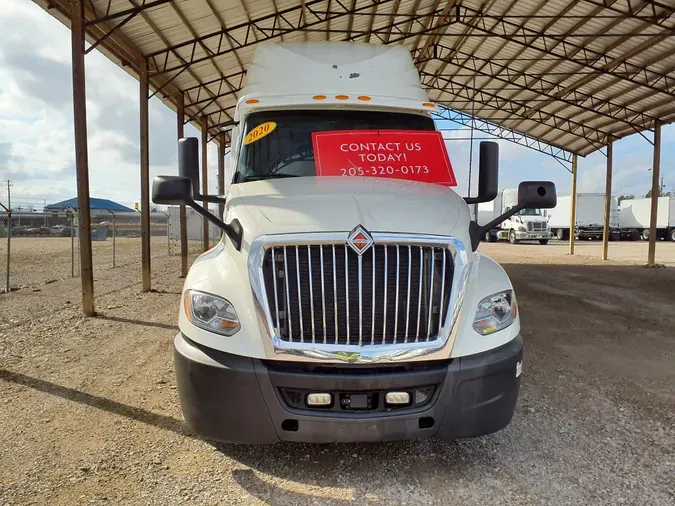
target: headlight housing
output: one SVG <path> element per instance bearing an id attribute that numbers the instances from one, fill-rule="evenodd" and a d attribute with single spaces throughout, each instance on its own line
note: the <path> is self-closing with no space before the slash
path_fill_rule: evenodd
<path id="1" fill-rule="evenodd" d="M 513 290 L 507 290 L 490 295 L 481 300 L 478 304 L 473 324 L 474 330 L 482 335 L 488 335 L 508 327 L 514 322 L 518 312 L 515 296 Z"/>
<path id="2" fill-rule="evenodd" d="M 192 290 L 187 290 L 184 295 L 184 307 L 187 318 L 194 325 L 205 330 L 226 336 L 230 336 L 236 333 L 240 328 L 238 317 L 232 304 L 224 298 L 198 291 Z"/>
<path id="3" fill-rule="evenodd" d="M 527 228 L 523 225 L 519 225 L 518 227 L 518 231 L 527 231 Z"/>

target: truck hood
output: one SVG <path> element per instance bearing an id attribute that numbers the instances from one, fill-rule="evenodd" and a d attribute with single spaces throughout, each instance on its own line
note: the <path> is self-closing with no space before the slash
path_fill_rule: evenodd
<path id="1" fill-rule="evenodd" d="M 437 185 L 400 180 L 387 180 L 380 178 L 337 177 L 296 177 L 291 178 L 233 184 L 227 204 L 228 218 L 237 217 L 245 230 L 257 229 L 264 234 L 350 231 L 359 224 L 372 232 L 417 233 L 451 236 L 458 223 L 463 224 L 463 231 L 458 235 L 465 236 L 468 225 L 468 208 L 461 197 L 448 188 Z M 466 220 L 458 220 L 460 213 L 466 214 Z"/>

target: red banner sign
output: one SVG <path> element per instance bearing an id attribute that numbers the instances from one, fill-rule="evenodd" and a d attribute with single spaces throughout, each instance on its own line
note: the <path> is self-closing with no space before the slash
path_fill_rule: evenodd
<path id="1" fill-rule="evenodd" d="M 451 186 L 458 185 L 447 153 L 441 132 L 433 131 L 373 130 L 356 130 L 354 131 L 336 131 L 314 132 L 312 136 L 317 176 L 357 176 L 402 179 Z"/>

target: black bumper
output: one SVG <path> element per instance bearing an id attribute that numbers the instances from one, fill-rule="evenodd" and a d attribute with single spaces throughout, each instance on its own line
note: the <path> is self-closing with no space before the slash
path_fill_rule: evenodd
<path id="1" fill-rule="evenodd" d="M 445 440 L 477 436 L 494 432 L 508 425 L 513 415 L 520 385 L 519 373 L 523 354 L 523 342 L 520 336 L 503 346 L 481 354 L 446 361 L 387 366 L 341 366 L 263 361 L 224 353 L 197 345 L 180 334 L 175 337 L 174 355 L 179 396 L 185 420 L 192 431 L 205 438 L 219 441 L 252 444 L 267 444 L 280 441 L 317 442 L 352 442 L 412 439 L 434 436 Z M 426 403 L 388 410 L 382 394 L 387 391 L 410 391 L 414 400 L 417 387 L 430 387 L 432 393 Z M 288 392 L 335 392 L 336 403 L 329 409 L 309 409 L 291 401 Z M 338 399 L 351 395 L 375 400 L 369 407 L 359 410 L 345 410 Z"/>

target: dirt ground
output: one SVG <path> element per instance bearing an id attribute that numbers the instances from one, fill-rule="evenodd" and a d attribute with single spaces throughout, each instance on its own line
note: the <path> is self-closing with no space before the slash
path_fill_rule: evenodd
<path id="1" fill-rule="evenodd" d="M 526 351 L 521 393 L 513 422 L 503 431 L 483 438 L 450 442 L 431 440 L 392 443 L 332 445 L 279 444 L 268 447 L 213 445 L 192 436 L 182 422 L 173 373 L 172 346 L 181 286 L 178 257 L 153 259 L 153 292 L 140 294 L 140 268 L 136 265 L 96 272 L 98 318 L 84 319 L 78 306 L 79 280 L 69 279 L 0 296 L 0 504 L 147 504 L 158 505 L 193 504 L 343 505 L 498 504 L 674 504 L 675 493 L 675 268 L 650 269 L 619 262 L 604 263 L 584 256 L 568 257 L 564 246 L 488 244 L 480 248 L 504 264 L 518 293 Z M 610 248 L 616 258 L 624 245 L 615 242 Z"/>
<path id="2" fill-rule="evenodd" d="M 614 261 L 642 265 L 647 264 L 648 242 L 644 241 L 622 241 L 620 242 L 609 242 L 608 249 L 608 259 Z M 549 242 L 544 249 L 533 243 L 519 243 L 517 248 L 509 249 L 509 259 L 513 260 L 522 256 L 531 256 L 530 252 L 536 252 L 537 256 L 541 255 L 555 258 L 569 255 L 569 241 L 559 241 L 554 239 Z M 665 241 L 657 241 L 655 259 L 657 264 L 675 267 L 675 242 Z M 575 255 L 589 257 L 590 260 L 600 260 L 602 251 L 602 241 L 576 240 L 575 245 Z M 492 251 L 493 244 L 483 244 L 480 249 Z M 496 251 L 505 251 L 504 247 L 501 245 L 496 247 Z"/>
<path id="3" fill-rule="evenodd" d="M 79 276 L 80 269 L 79 246 L 77 237 L 71 244 L 71 237 L 35 236 L 37 237 L 12 237 L 11 243 L 10 284 L 11 289 L 34 287 L 38 285 L 71 277 L 72 275 Z M 119 268 L 140 262 L 141 254 L 141 237 L 115 237 L 114 265 Z M 94 271 L 97 272 L 113 268 L 113 242 L 111 237 L 104 241 L 92 241 L 92 248 Z M 151 256 L 156 258 L 169 256 L 169 251 L 173 255 L 178 255 L 180 251 L 178 243 L 169 244 L 166 236 L 152 236 L 151 241 Z M 0 238 L 0 293 L 5 287 L 7 249 L 6 238 Z M 197 252 L 202 245 L 195 242 L 190 244 L 191 250 Z"/>

